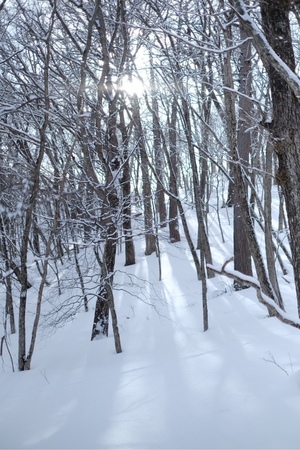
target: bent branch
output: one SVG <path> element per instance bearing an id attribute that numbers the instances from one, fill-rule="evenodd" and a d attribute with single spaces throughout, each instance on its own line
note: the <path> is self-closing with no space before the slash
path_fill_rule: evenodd
<path id="1" fill-rule="evenodd" d="M 253 287 L 256 291 L 257 297 L 260 303 L 267 307 L 269 312 L 274 316 L 282 322 L 286 324 L 294 327 L 300 329 L 300 320 L 292 318 L 281 309 L 274 301 L 262 292 L 259 281 L 253 277 L 247 276 L 240 272 L 235 270 L 230 270 L 226 269 L 227 264 L 232 261 L 232 258 L 226 261 L 221 268 L 215 266 L 207 263 L 207 268 L 218 274 L 226 276 L 242 285 Z"/>

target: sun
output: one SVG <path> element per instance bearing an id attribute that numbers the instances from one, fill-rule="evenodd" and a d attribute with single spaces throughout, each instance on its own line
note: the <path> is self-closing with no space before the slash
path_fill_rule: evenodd
<path id="1" fill-rule="evenodd" d="M 128 76 L 124 76 L 126 77 L 123 77 L 120 83 L 120 89 L 130 96 L 131 96 L 135 94 L 138 96 L 142 96 L 145 91 L 145 87 L 143 83 L 140 79 L 134 77 L 131 81 Z"/>

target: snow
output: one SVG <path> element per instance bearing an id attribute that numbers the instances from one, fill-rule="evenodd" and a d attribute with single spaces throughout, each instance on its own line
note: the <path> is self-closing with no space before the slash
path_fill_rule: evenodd
<path id="1" fill-rule="evenodd" d="M 202 324 L 201 284 L 197 279 L 192 259 L 184 238 L 179 244 L 168 244 L 166 230 L 161 230 L 160 241 L 162 264 L 162 281 L 158 281 L 158 261 L 155 255 L 145 257 L 142 237 L 136 239 L 136 265 L 124 268 L 124 253 L 118 254 L 115 295 L 123 352 L 117 355 L 114 350 L 112 329 L 108 338 L 90 342 L 94 304 L 90 304 L 90 312 L 80 311 L 75 318 L 53 332 L 45 329 L 40 333 L 30 372 L 12 372 L 9 357 L 5 349 L 0 370 L 0 448 L 7 449 L 292 449 L 299 448 L 300 384 L 300 331 L 268 316 L 266 308 L 258 302 L 254 288 L 236 292 L 232 288 L 232 281 L 220 275 L 208 281 L 209 330 L 204 334 Z M 232 210 L 221 209 L 220 213 L 226 244 L 222 240 L 214 209 L 209 218 L 209 236 L 212 246 L 214 265 L 222 267 L 227 255 L 232 254 L 232 233 L 227 214 L 232 215 Z M 279 277 L 287 311 L 292 314 L 296 312 L 296 306 L 293 282 L 287 283 Z M 9 336 L 9 345 L 15 362 L 17 337 Z M 189 224 L 195 237 L 196 223 L 192 211 L 189 215 Z M 31 287 L 27 301 L 33 303 L 35 296 Z"/>

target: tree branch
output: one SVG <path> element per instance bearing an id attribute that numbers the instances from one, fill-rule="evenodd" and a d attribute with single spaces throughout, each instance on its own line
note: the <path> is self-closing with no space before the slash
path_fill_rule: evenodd
<path id="1" fill-rule="evenodd" d="M 277 54 L 267 40 L 264 34 L 254 22 L 248 13 L 245 4 L 243 0 L 235 0 L 233 8 L 238 16 L 241 23 L 246 31 L 253 39 L 253 43 L 262 60 L 265 65 L 271 64 L 274 68 L 282 77 L 286 82 L 297 98 L 300 100 L 300 79 Z"/>
<path id="2" fill-rule="evenodd" d="M 284 323 L 294 327 L 300 329 L 300 320 L 292 318 L 287 314 L 270 298 L 262 292 L 259 281 L 253 277 L 248 276 L 238 271 L 234 270 L 229 270 L 225 268 L 231 260 L 232 262 L 232 258 L 225 261 L 225 262 L 220 269 L 215 266 L 207 263 L 207 268 L 218 274 L 226 276 L 242 285 L 253 287 L 256 291 L 257 297 L 260 303 L 267 307 L 272 314 L 274 316 Z"/>

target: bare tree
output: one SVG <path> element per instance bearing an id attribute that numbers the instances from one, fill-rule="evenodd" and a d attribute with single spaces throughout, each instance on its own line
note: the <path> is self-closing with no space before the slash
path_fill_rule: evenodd
<path id="1" fill-rule="evenodd" d="M 276 178 L 282 189 L 285 200 L 289 225 L 291 249 L 292 254 L 299 315 L 300 317 L 300 253 L 299 249 L 300 235 L 300 224 L 296 218 L 300 216 L 300 183 L 297 171 L 299 164 L 299 111 L 300 81 L 295 72 L 296 67 L 291 30 L 290 18 L 289 14 L 292 9 L 292 2 L 276 0 L 269 2 L 261 2 L 260 6 L 263 30 L 261 31 L 249 14 L 243 1 L 237 0 L 234 4 L 242 25 L 248 34 L 253 37 L 254 44 L 261 57 L 269 75 L 273 109 L 271 123 L 265 123 L 265 127 L 269 130 L 272 139 L 273 147 L 278 159 L 279 166 Z"/>

